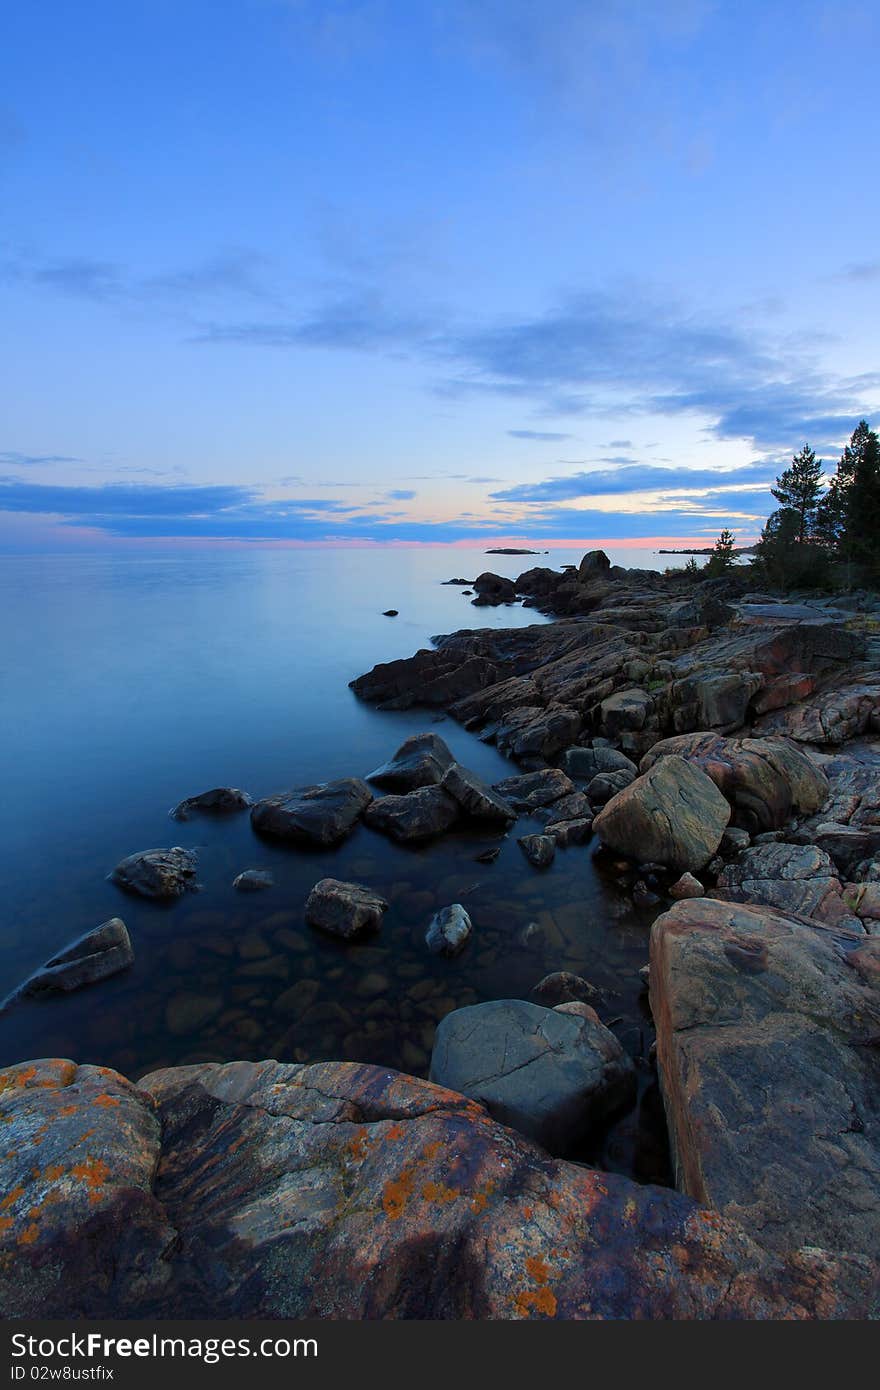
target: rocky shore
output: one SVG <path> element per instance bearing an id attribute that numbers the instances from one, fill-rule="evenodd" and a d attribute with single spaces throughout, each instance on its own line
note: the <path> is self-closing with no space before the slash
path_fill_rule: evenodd
<path id="1" fill-rule="evenodd" d="M 386 709 L 441 709 L 519 765 L 514 774 L 491 786 L 458 761 L 437 733 L 415 735 L 369 775 L 285 791 L 257 801 L 229 787 L 186 798 L 174 815 L 249 814 L 255 833 L 304 853 L 343 843 L 360 822 L 396 844 L 418 846 L 474 824 L 499 843 L 514 834 L 537 879 L 556 854 L 594 853 L 618 873 L 635 903 L 655 917 L 643 973 L 657 1037 L 652 1058 L 632 1058 L 590 981 L 558 969 L 526 1000 L 496 1000 L 453 1009 L 440 1020 L 427 1079 L 356 1063 L 229 1062 L 168 1068 L 132 1082 L 107 1069 L 45 1059 L 8 1068 L 0 1078 L 4 1142 L 0 1162 L 0 1307 L 7 1316 L 666 1317 L 870 1317 L 880 1313 L 880 602 L 872 595 L 785 602 L 751 591 L 745 575 L 717 581 L 617 569 L 591 551 L 576 571 L 528 570 L 516 582 L 482 574 L 473 585 L 479 605 L 523 599 L 555 620 L 519 630 L 463 630 L 352 681 L 356 695 Z M 639 1183 L 571 1160 L 611 1116 L 632 1105 L 638 1065 L 658 1069 L 678 1191 Z M 115 918 L 50 959 L 11 1001 L 81 987 L 131 963 L 125 924 Z M 316 874 L 303 921 L 343 943 L 381 932 L 389 902 L 382 887 Z M 124 891 L 173 899 L 195 887 L 194 856 L 178 846 L 128 856 L 112 873 Z M 455 957 L 480 935 L 463 903 L 451 902 L 425 924 L 425 952 Z M 241 891 L 268 887 L 244 871 L 234 885 Z"/>

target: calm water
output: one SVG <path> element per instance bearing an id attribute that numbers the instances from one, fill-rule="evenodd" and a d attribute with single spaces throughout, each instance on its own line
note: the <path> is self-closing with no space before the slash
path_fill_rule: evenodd
<path id="1" fill-rule="evenodd" d="M 594 845 L 560 851 L 548 872 L 530 868 L 514 839 L 539 824 L 520 821 L 492 866 L 473 862 L 494 836 L 458 832 L 419 852 L 399 847 L 361 826 L 341 848 L 317 855 L 268 844 L 252 835 L 248 816 L 173 822 L 167 810 L 182 798 L 215 785 L 243 786 L 255 797 L 315 781 L 369 773 L 409 734 L 434 727 L 461 761 L 492 781 L 517 769 L 449 719 L 433 725 L 430 711 L 378 713 L 356 700 L 346 683 L 378 662 L 412 654 L 435 634 L 461 627 L 515 626 L 544 621 L 520 606 L 478 609 L 442 580 L 490 569 L 514 576 L 531 565 L 576 562 L 580 555 L 555 551 L 545 558 L 488 556 L 482 551 L 311 550 L 74 557 L 0 557 L 0 718 L 5 752 L 2 839 L 5 854 L 0 995 L 66 943 L 113 914 L 126 920 L 137 958 L 131 971 L 66 998 L 24 1005 L 0 1018 L 0 1062 L 51 1054 L 115 1066 L 133 1078 L 160 1065 L 231 1057 L 364 1060 L 426 1075 L 435 1024 L 452 1008 L 490 998 L 524 996 L 547 970 L 574 969 L 608 992 L 604 1016 L 633 1056 L 644 1055 L 653 1036 L 637 987 L 651 918 L 630 908 L 611 867 L 594 861 Z M 326 875 L 359 880 L 378 888 L 391 903 L 381 934 L 362 945 L 341 946 L 304 926 L 301 908 L 314 881 Z M 172 843 L 198 849 L 202 891 L 166 906 L 124 895 L 105 878 L 119 858 L 138 850 Z M 604 1137 L 598 1160 L 642 1177 L 664 1178 L 665 1156 L 654 1125 L 657 1093 L 645 1068 L 639 1108 Z M 458 960 L 428 956 L 423 935 L 434 909 L 461 901 L 474 920 L 474 938 Z M 249 867 L 271 869 L 277 886 L 252 896 L 232 891 L 233 876 Z M 532 920 L 544 928 L 538 945 L 520 945 L 520 932 Z M 672 560 L 639 551 L 639 564 L 661 567 Z"/>

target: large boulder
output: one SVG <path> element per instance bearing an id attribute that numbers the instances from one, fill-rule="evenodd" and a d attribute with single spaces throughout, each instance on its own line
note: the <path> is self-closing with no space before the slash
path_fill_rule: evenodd
<path id="1" fill-rule="evenodd" d="M 664 864 L 681 872 L 700 870 L 716 852 L 730 817 L 730 808 L 712 780 L 702 771 L 680 757 L 666 756 L 609 801 L 593 821 L 593 828 L 605 844 L 618 852 L 640 861 Z"/>
<path id="2" fill-rule="evenodd" d="M 459 804 L 441 786 L 425 786 L 403 795 L 388 795 L 372 801 L 364 815 L 365 824 L 401 843 L 426 840 L 440 836 L 457 821 L 460 815 Z"/>
<path id="3" fill-rule="evenodd" d="M 498 575 L 492 572 L 484 572 L 475 579 L 473 586 L 477 596 L 473 601 L 474 605 L 481 606 L 491 606 L 515 601 L 516 595 L 516 586 L 511 579 Z"/>
<path id="4" fill-rule="evenodd" d="M 496 1119 L 522 1132 L 555 1154 L 566 1154 L 576 1150 L 607 1115 L 634 1096 L 635 1082 L 634 1066 L 614 1036 L 600 1024 L 522 1000 L 498 1000 L 459 1009 L 445 1015 L 438 1028 L 431 1060 L 430 1080 L 483 1102 Z"/>
<path id="5" fill-rule="evenodd" d="M 380 930 L 384 912 L 388 910 L 389 903 L 370 889 L 358 884 L 325 877 L 313 886 L 305 905 L 305 920 L 311 926 L 345 939 Z"/>
<path id="6" fill-rule="evenodd" d="M 762 688 L 763 678 L 759 673 L 744 671 L 708 670 L 690 676 L 674 683 L 670 692 L 670 702 L 673 708 L 673 725 L 678 732 L 713 729 L 732 730 L 740 728 L 745 722 L 752 698 Z"/>
<path id="7" fill-rule="evenodd" d="M 509 802 L 474 773 L 456 762 L 447 769 L 441 783 L 443 790 L 453 797 L 465 815 L 473 819 L 503 824 L 516 819 L 516 812 Z"/>
<path id="8" fill-rule="evenodd" d="M 598 549 L 587 552 L 582 558 L 578 567 L 578 580 L 583 583 L 606 577 L 611 568 L 611 561 L 604 551 Z"/>
<path id="9" fill-rule="evenodd" d="M 829 790 L 828 780 L 821 768 L 798 746 L 785 738 L 727 738 L 711 733 L 694 733 L 664 740 L 654 745 L 641 761 L 641 771 L 648 771 L 660 759 L 673 755 L 685 759 L 701 769 L 715 784 L 730 803 L 733 810 L 732 823 L 752 834 L 783 827 L 794 812 L 808 815 L 818 810 L 826 800 Z"/>
<path id="10" fill-rule="evenodd" d="M 328 783 L 313 785 L 266 798 L 258 802 L 251 811 L 251 822 L 257 833 L 305 847 L 327 848 L 338 844 L 348 836 L 374 796 L 364 781 L 358 778 L 346 778 Z"/>
<path id="11" fill-rule="evenodd" d="M 180 847 L 154 849 L 135 853 L 120 861 L 109 876 L 110 880 L 125 890 L 140 896 L 157 899 L 169 899 L 182 896 L 185 892 L 197 890 L 196 869 L 197 857 L 194 852 Z"/>
<path id="12" fill-rule="evenodd" d="M 368 775 L 368 780 L 386 790 L 397 793 L 405 793 L 419 787 L 438 784 L 453 763 L 453 756 L 443 739 L 434 733 L 429 732 L 411 736 L 399 747 L 391 759 Z"/>
<path id="13" fill-rule="evenodd" d="M 218 787 L 187 798 L 178 803 L 169 813 L 172 818 L 184 821 L 189 819 L 193 813 L 199 812 L 217 814 L 227 814 L 250 808 L 253 802 L 249 794 L 237 788 Z"/>
<path id="14" fill-rule="evenodd" d="M 133 963 L 134 953 L 125 923 L 120 918 L 113 918 L 81 936 L 47 961 L 45 965 L 32 974 L 2 1006 L 3 1008 L 18 999 L 69 992 L 109 977 L 127 968 Z"/>
<path id="15" fill-rule="evenodd" d="M 880 939 L 825 928 L 768 908 L 744 907 L 703 898 L 680 903 L 654 923 L 651 936 L 650 1000 L 657 1031 L 657 1056 L 679 1188 L 742 1224 L 760 1241 L 779 1251 L 804 1246 L 875 1255 L 880 1248 L 880 1096 L 877 1043 L 880 1032 Z"/>
<path id="16" fill-rule="evenodd" d="M 153 1073 L 136 1088 L 114 1072 L 67 1062 L 43 1061 L 9 1068 L 0 1075 L 4 1143 L 0 1156 L 0 1308 L 6 1318 L 488 1319 L 863 1318 L 879 1311 L 877 1265 L 808 1248 L 783 1256 L 766 1253 L 738 1227 L 678 1193 L 550 1158 L 526 1138 L 493 1122 L 479 1103 L 387 1069 L 339 1062 L 305 1066 L 272 1062 L 191 1065 Z"/>

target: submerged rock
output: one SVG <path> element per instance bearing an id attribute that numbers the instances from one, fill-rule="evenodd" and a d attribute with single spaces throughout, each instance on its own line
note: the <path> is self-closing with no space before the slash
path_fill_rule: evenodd
<path id="1" fill-rule="evenodd" d="M 197 885 L 195 880 L 197 857 L 194 852 L 180 847 L 154 849 L 135 853 L 120 861 L 110 875 L 110 880 L 128 891 L 148 898 L 163 899 L 179 897 L 187 891 L 195 891 Z"/>
<path id="2" fill-rule="evenodd" d="M 593 829 L 611 849 L 641 861 L 650 860 L 683 871 L 701 869 L 715 854 L 730 816 L 730 807 L 713 782 L 703 771 L 678 756 L 666 756 L 609 801 L 593 821 Z"/>
<path id="3" fill-rule="evenodd" d="M 345 939 L 381 929 L 383 915 L 390 905 L 381 896 L 361 885 L 325 877 L 312 888 L 305 906 L 305 919 L 309 925 Z"/>
<path id="4" fill-rule="evenodd" d="M 134 953 L 125 923 L 120 918 L 113 918 L 84 934 L 46 962 L 44 966 L 32 974 L 0 1007 L 5 1008 L 16 1000 L 69 992 L 109 977 L 127 968 L 133 963 Z"/>
<path id="5" fill-rule="evenodd" d="M 192 1065 L 151 1073 L 136 1087 L 108 1069 L 45 1060 L 7 1068 L 0 1078 L 0 1110 L 6 1142 L 0 1160 L 0 1188 L 6 1195 L 0 1238 L 0 1305 L 6 1318 L 330 1318 L 535 1319 L 866 1317 L 878 1312 L 877 1264 L 808 1248 L 786 1256 L 766 1253 L 736 1225 L 673 1191 L 552 1159 L 529 1140 L 495 1123 L 477 1102 L 399 1072 L 344 1062 L 304 1066 L 271 1062 Z M 31 1135 L 45 1135 L 36 1164 Z"/>
<path id="6" fill-rule="evenodd" d="M 442 834 L 453 825 L 460 815 L 458 803 L 440 786 L 423 786 L 404 795 L 389 795 L 373 800 L 364 815 L 365 824 L 399 842 L 426 840 Z"/>
<path id="7" fill-rule="evenodd" d="M 339 843 L 349 835 L 374 797 L 366 783 L 358 778 L 345 778 L 328 783 L 309 786 L 263 799 L 254 806 L 251 812 L 252 825 L 258 833 L 302 846 L 329 847 Z"/>
<path id="8" fill-rule="evenodd" d="M 449 956 L 458 954 L 464 947 L 472 932 L 472 923 L 469 915 L 461 904 L 457 903 L 441 909 L 432 919 L 425 938 L 430 953 Z"/>
<path id="9" fill-rule="evenodd" d="M 440 1021 L 431 1061 L 430 1080 L 483 1102 L 496 1119 L 522 1132 L 556 1155 L 574 1151 L 607 1113 L 631 1098 L 635 1089 L 634 1066 L 612 1034 L 600 1024 L 579 1016 L 565 1015 L 523 1000 L 499 1000 L 456 1010 Z"/>
<path id="10" fill-rule="evenodd" d="M 237 875 L 232 884 L 233 888 L 240 892 L 255 892 L 275 886 L 275 881 L 271 873 L 267 871 L 248 869 Z"/>
<path id="11" fill-rule="evenodd" d="M 231 813 L 251 807 L 252 799 L 248 793 L 236 788 L 218 787 L 185 799 L 177 804 L 169 813 L 172 818 L 180 820 L 188 820 L 194 812 L 203 812 L 221 814 Z"/>
<path id="12" fill-rule="evenodd" d="M 442 781 L 444 774 L 454 763 L 453 755 L 442 738 L 431 732 L 409 736 L 397 750 L 390 760 L 369 774 L 367 779 L 386 790 L 397 793 L 405 793 L 420 787 L 438 784 Z"/>

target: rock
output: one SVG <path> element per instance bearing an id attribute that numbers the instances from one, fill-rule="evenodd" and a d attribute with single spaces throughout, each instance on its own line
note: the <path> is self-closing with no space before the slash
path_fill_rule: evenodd
<path id="1" fill-rule="evenodd" d="M 611 561 L 603 550 L 594 550 L 586 553 L 583 557 L 578 567 L 578 578 L 581 583 L 590 582 L 597 578 L 604 578 L 611 568 Z"/>
<path id="2" fill-rule="evenodd" d="M 570 708 L 555 706 L 545 708 L 525 706 L 514 709 L 501 720 L 495 734 L 495 742 L 502 753 L 518 760 L 527 762 L 529 758 L 549 759 L 553 757 L 577 735 L 582 725 L 582 716 Z"/>
<path id="3" fill-rule="evenodd" d="M 827 799 L 829 788 L 825 774 L 802 750 L 788 740 L 780 738 L 730 739 L 711 734 L 694 734 L 660 741 L 642 760 L 642 771 L 648 770 L 660 758 L 673 755 L 687 759 L 709 776 L 733 807 L 734 824 L 754 834 L 784 826 L 794 812 L 809 814 L 819 809 Z"/>
<path id="4" fill-rule="evenodd" d="M 267 871 L 250 869 L 242 872 L 236 876 L 232 885 L 237 891 L 249 893 L 263 890 L 275 886 L 275 881 L 271 873 Z"/>
<path id="5" fill-rule="evenodd" d="M 122 919 L 113 918 L 84 934 L 46 962 L 44 966 L 32 974 L 2 1005 L 4 1009 L 15 1000 L 69 992 L 111 976 L 127 968 L 133 963 L 134 955 L 127 929 Z"/>
<path id="6" fill-rule="evenodd" d="M 513 581 L 509 579 L 490 572 L 485 572 L 477 577 L 473 584 L 477 597 L 474 601 L 475 605 L 495 605 L 514 601 L 516 597 L 516 589 Z"/>
<path id="7" fill-rule="evenodd" d="M 676 900 L 700 897 L 705 895 L 704 885 L 691 873 L 685 873 L 674 882 L 668 889 L 669 896 Z"/>
<path id="8" fill-rule="evenodd" d="M 377 931 L 381 928 L 383 916 L 389 905 L 381 896 L 361 885 L 325 877 L 313 886 L 305 905 L 305 920 L 311 926 L 347 940 L 359 935 Z"/>
<path id="9" fill-rule="evenodd" d="M 252 825 L 258 833 L 302 846 L 325 848 L 338 844 L 349 835 L 374 796 L 365 782 L 358 778 L 346 778 L 328 783 L 313 785 L 265 798 L 255 805 L 251 812 Z"/>
<path id="10" fill-rule="evenodd" d="M 576 791 L 574 783 L 558 769 L 550 768 L 508 778 L 494 785 L 494 790 L 507 800 L 518 810 L 532 810 L 540 807 L 549 806 Z"/>
<path id="11" fill-rule="evenodd" d="M 377 665 L 369 672 L 350 682 L 350 686 L 360 698 L 374 702 L 382 709 L 407 709 L 416 704 L 430 706 L 446 706 L 494 683 L 498 678 L 498 667 L 495 662 L 479 654 L 461 658 L 456 651 L 423 650 L 414 657 Z"/>
<path id="12" fill-rule="evenodd" d="M 6 1318 L 451 1319 L 865 1318 L 877 1313 L 877 1266 L 808 1249 L 782 1257 L 764 1252 L 735 1225 L 678 1193 L 550 1158 L 527 1139 L 494 1123 L 478 1103 L 401 1073 L 347 1062 L 304 1066 L 271 1062 L 191 1065 L 154 1072 L 135 1087 L 114 1072 L 55 1060 L 8 1067 L 0 1079 L 0 1102 L 5 1140 L 0 1163 L 0 1187 L 6 1196 L 0 1235 L 0 1303 Z M 32 1136 L 45 1135 L 36 1163 Z"/>
<path id="13" fill-rule="evenodd" d="M 222 996 L 214 994 L 184 993 L 169 1000 L 165 1012 L 165 1022 L 168 1032 L 175 1036 L 185 1036 L 196 1032 L 206 1023 L 220 1012 L 224 1002 Z"/>
<path id="14" fill-rule="evenodd" d="M 388 791 L 404 793 L 423 786 L 439 784 L 454 761 L 453 756 L 443 739 L 430 731 L 407 738 L 389 761 L 368 775 L 368 780 Z"/>
<path id="15" fill-rule="evenodd" d="M 640 907 L 649 907 L 656 906 L 660 901 L 659 896 L 648 887 L 644 880 L 638 880 L 633 884 L 632 893 L 632 899 L 635 906 Z"/>
<path id="16" fill-rule="evenodd" d="M 599 718 L 602 731 L 609 739 L 616 740 L 626 731 L 641 731 L 646 725 L 649 716 L 653 709 L 653 699 L 649 693 L 638 687 L 615 692 L 600 703 Z"/>
<path id="17" fill-rule="evenodd" d="M 599 1016 L 595 1009 L 589 1005 L 580 1001 L 570 1001 L 554 1006 L 554 1011 L 563 1014 L 568 1014 L 585 1019 L 596 1024 L 602 1024 Z"/>
<path id="18" fill-rule="evenodd" d="M 395 609 L 383 610 L 383 616 L 394 617 L 398 616 L 398 610 Z"/>
<path id="19" fill-rule="evenodd" d="M 619 769 L 611 772 L 600 773 L 591 779 L 587 788 L 587 798 L 595 806 L 603 805 L 615 795 L 633 782 L 638 774 L 625 769 Z"/>
<path id="20" fill-rule="evenodd" d="M 706 773 L 679 757 L 669 756 L 663 758 L 608 802 L 593 822 L 593 830 L 614 850 L 640 860 L 649 859 L 682 871 L 701 869 L 716 851 L 730 816 L 730 807 Z"/>
<path id="21" fill-rule="evenodd" d="M 489 864 L 495 862 L 501 851 L 501 846 L 497 845 L 486 849 L 474 856 L 476 862 Z"/>
<path id="22" fill-rule="evenodd" d="M 578 777 L 588 782 L 601 773 L 630 772 L 632 781 L 638 774 L 638 768 L 626 755 L 607 745 L 589 747 L 572 746 L 565 751 L 562 758 L 563 769 L 571 777 Z"/>
<path id="23" fill-rule="evenodd" d="M 249 808 L 252 804 L 252 800 L 248 793 L 236 788 L 221 787 L 212 789 L 179 802 L 169 813 L 172 818 L 180 820 L 188 820 L 193 812 L 203 812 L 225 814 Z"/>
<path id="24" fill-rule="evenodd" d="M 561 822 L 548 822 L 545 828 L 547 834 L 553 837 L 558 848 L 567 848 L 572 845 L 585 844 L 592 834 L 592 817 L 586 817 Z"/>
<path id="25" fill-rule="evenodd" d="M 601 998 L 601 992 L 585 979 L 567 971 L 558 971 L 547 975 L 533 988 L 532 994 L 539 1003 L 547 1007 L 554 1008 L 560 1004 L 574 1002 L 593 1003 Z"/>
<path id="26" fill-rule="evenodd" d="M 730 857 L 734 856 L 744 849 L 748 848 L 751 842 L 751 838 L 748 832 L 738 827 L 728 826 L 723 835 L 720 847 L 721 854 Z"/>
<path id="27" fill-rule="evenodd" d="M 399 843 L 430 839 L 442 834 L 458 820 L 460 813 L 458 804 L 441 786 L 423 786 L 404 795 L 389 795 L 373 800 L 364 815 L 364 821 L 371 828 L 382 832 Z"/>
<path id="28" fill-rule="evenodd" d="M 545 821 L 563 821 L 582 819 L 586 817 L 592 817 L 592 807 L 587 797 L 582 792 L 575 792 L 569 795 L 561 797 L 548 807 L 536 808 L 531 814 Z"/>
<path id="29" fill-rule="evenodd" d="M 632 1063 L 609 1030 L 584 1018 L 565 1015 L 522 1000 L 499 1000 L 455 1010 L 439 1022 L 431 1060 L 430 1080 L 483 1102 L 495 1119 L 522 1132 L 555 1154 L 570 1153 L 578 1148 L 606 1115 L 633 1097 L 636 1077 Z"/>
<path id="30" fill-rule="evenodd" d="M 530 863 L 537 868 L 546 868 L 552 863 L 555 856 L 556 844 L 555 838 L 548 834 L 531 834 L 519 838 L 517 842 Z"/>
<path id="31" fill-rule="evenodd" d="M 839 746 L 865 733 L 880 731 L 880 682 L 852 684 L 832 691 L 824 691 L 805 702 L 782 712 L 773 713 L 762 718 L 758 726 L 761 732 L 783 734 L 798 741 L 824 746 Z"/>
<path id="32" fill-rule="evenodd" d="M 829 855 L 840 872 L 846 877 L 854 877 L 857 869 L 863 861 L 873 859 L 880 850 L 880 825 L 870 826 L 861 826 L 828 822 L 821 822 L 810 832 L 817 846 Z"/>
<path id="33" fill-rule="evenodd" d="M 455 903 L 442 909 L 432 917 L 425 939 L 430 953 L 448 956 L 457 955 L 464 947 L 472 932 L 472 923 L 470 917 L 461 904 Z"/>
<path id="34" fill-rule="evenodd" d="M 740 728 L 745 723 L 752 699 L 762 687 L 763 677 L 760 673 L 744 671 L 710 671 L 697 673 L 673 684 L 669 695 L 674 708 L 673 721 L 676 731 L 684 733 L 688 731 L 718 729 L 729 731 Z"/>
<path id="35" fill-rule="evenodd" d="M 162 899 L 180 897 L 187 891 L 195 891 L 197 886 L 195 879 L 197 857 L 194 852 L 180 847 L 147 850 L 136 853 L 122 860 L 111 873 L 110 880 L 127 891 L 149 898 Z"/>
<path id="36" fill-rule="evenodd" d="M 441 782 L 442 789 L 453 797 L 465 814 L 474 819 L 505 823 L 516 819 L 516 813 L 511 804 L 473 773 L 455 761 L 446 771 Z"/>
<path id="37" fill-rule="evenodd" d="M 815 846 L 801 846 L 779 843 L 754 846 L 742 852 L 737 859 L 724 867 L 717 879 L 717 894 L 733 901 L 768 905 L 784 911 L 857 930 L 859 925 L 844 901 L 841 884 L 829 855 Z"/>
<path id="38" fill-rule="evenodd" d="M 880 939 L 835 932 L 771 909 L 735 905 L 703 899 L 680 903 L 654 923 L 651 936 L 650 1004 L 656 1025 L 660 1074 L 675 1162 L 677 1185 L 702 1203 L 738 1220 L 759 1242 L 777 1251 L 808 1247 L 875 1255 L 880 1246 L 880 1117 L 877 1100 L 877 1039 L 880 1034 Z"/>

